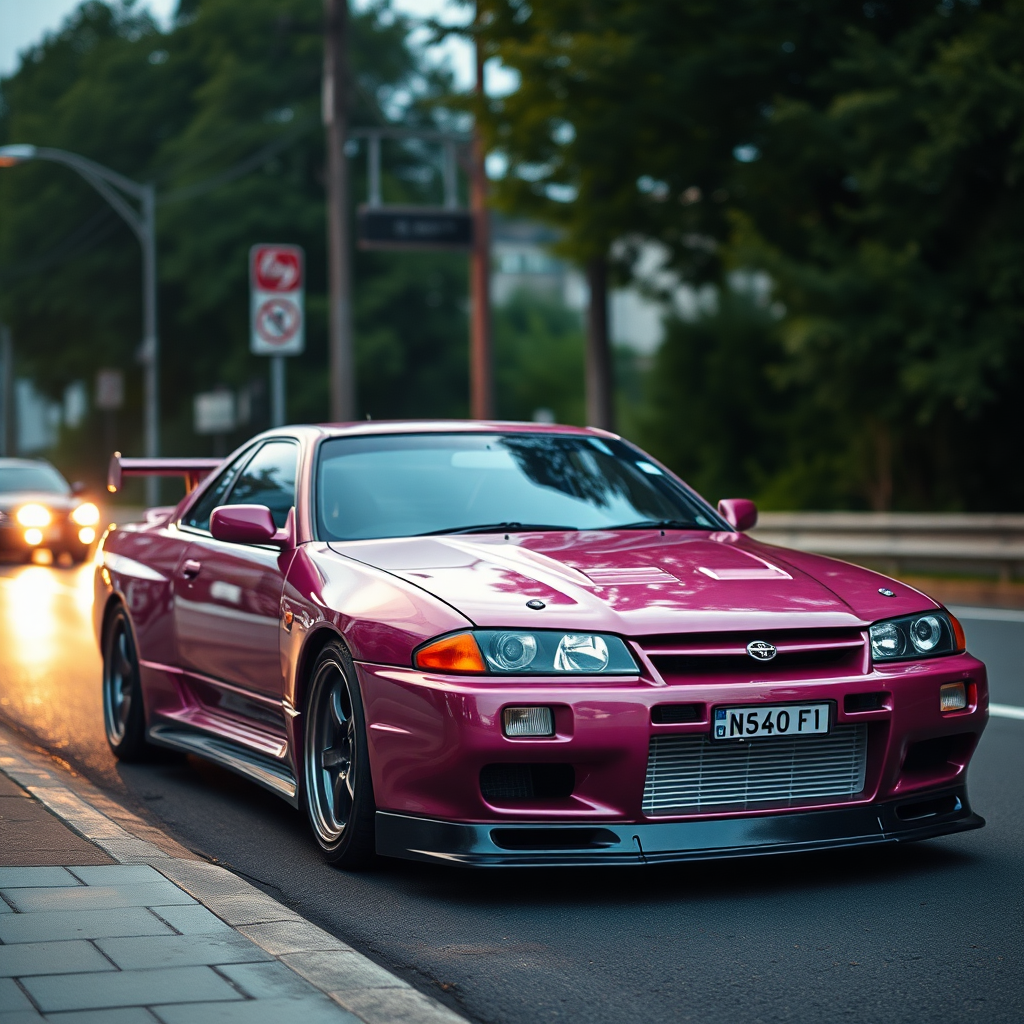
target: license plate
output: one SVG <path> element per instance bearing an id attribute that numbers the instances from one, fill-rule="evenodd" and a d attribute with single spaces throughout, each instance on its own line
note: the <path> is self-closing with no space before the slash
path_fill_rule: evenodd
<path id="1" fill-rule="evenodd" d="M 714 712 L 712 737 L 717 740 L 733 740 L 787 736 L 828 734 L 831 708 L 828 703 L 802 705 L 768 705 L 716 708 Z"/>

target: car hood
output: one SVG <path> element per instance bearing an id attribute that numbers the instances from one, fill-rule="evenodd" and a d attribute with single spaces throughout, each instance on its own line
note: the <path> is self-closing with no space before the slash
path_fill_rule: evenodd
<path id="1" fill-rule="evenodd" d="M 767 545 L 736 533 L 646 530 L 464 535 L 330 543 L 334 551 L 386 571 L 443 600 L 481 627 L 584 628 L 632 635 L 701 630 L 857 626 L 882 618 L 937 607 L 933 601 L 919 592 L 873 572 L 835 560 Z M 544 601 L 543 610 L 527 608 L 530 600 Z M 879 591 L 893 590 L 892 598 Z"/>
<path id="2" fill-rule="evenodd" d="M 15 492 L 2 492 L 0 496 L 0 511 L 11 512 L 26 504 L 33 503 L 40 504 L 54 511 L 69 511 L 81 502 L 79 498 L 73 496 L 50 493 Z"/>

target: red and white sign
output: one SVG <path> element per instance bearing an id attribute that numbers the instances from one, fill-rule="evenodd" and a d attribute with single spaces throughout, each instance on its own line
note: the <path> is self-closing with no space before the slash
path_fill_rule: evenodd
<path id="1" fill-rule="evenodd" d="M 250 252 L 251 324 L 251 352 L 261 355 L 298 355 L 304 348 L 304 251 L 295 245 L 253 245 Z"/>

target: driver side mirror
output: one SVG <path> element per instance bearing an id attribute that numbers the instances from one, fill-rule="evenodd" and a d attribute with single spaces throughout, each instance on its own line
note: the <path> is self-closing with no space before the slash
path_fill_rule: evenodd
<path id="1" fill-rule="evenodd" d="M 286 531 L 278 531 L 270 509 L 265 505 L 234 505 L 220 506 L 214 509 L 210 518 L 210 532 L 214 539 L 232 543 L 251 544 L 277 544 L 284 545 Z"/>
<path id="2" fill-rule="evenodd" d="M 737 532 L 744 532 L 754 527 L 757 523 L 758 513 L 755 503 L 749 499 L 722 499 L 718 504 L 718 511 Z"/>

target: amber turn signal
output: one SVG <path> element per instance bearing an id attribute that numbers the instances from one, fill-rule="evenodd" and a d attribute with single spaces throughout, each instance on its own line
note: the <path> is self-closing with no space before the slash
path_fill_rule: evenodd
<path id="1" fill-rule="evenodd" d="M 947 611 L 946 613 L 953 631 L 955 647 L 957 653 L 963 653 L 966 649 L 966 641 L 964 629 L 955 616 Z"/>
<path id="2" fill-rule="evenodd" d="M 484 673 L 485 665 L 475 638 L 470 632 L 441 638 L 420 649 L 415 656 L 415 665 L 420 668 L 446 672 L 471 673 Z"/>

